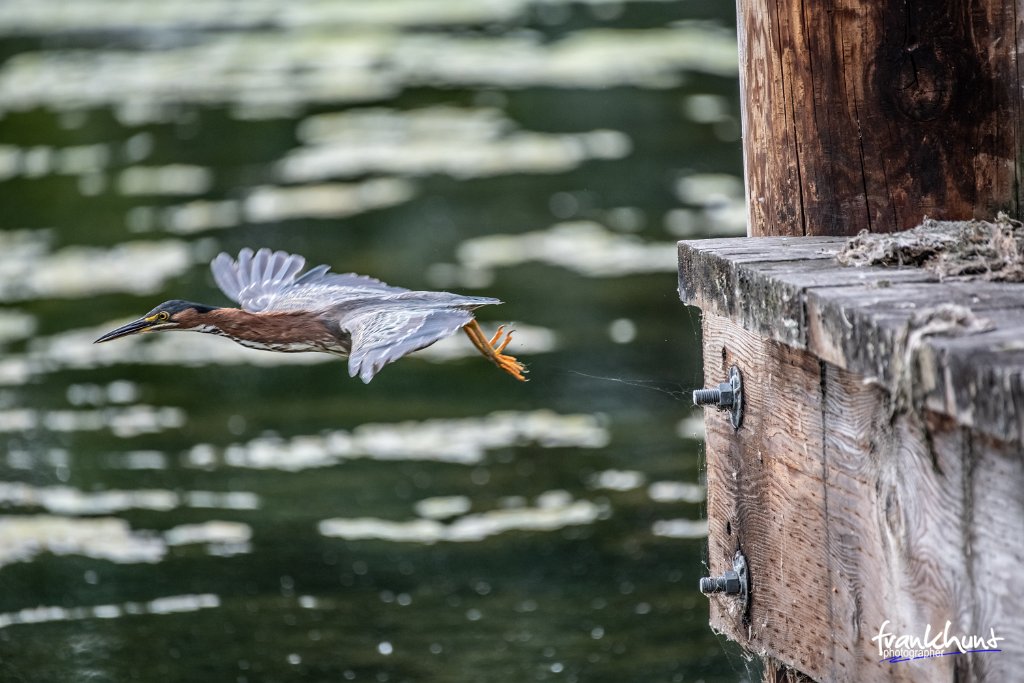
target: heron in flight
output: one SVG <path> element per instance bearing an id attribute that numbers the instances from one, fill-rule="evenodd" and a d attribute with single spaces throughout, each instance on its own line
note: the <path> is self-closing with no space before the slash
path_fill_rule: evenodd
<path id="1" fill-rule="evenodd" d="M 348 358 L 349 374 L 367 383 L 387 364 L 462 330 L 483 356 L 517 380 L 525 381 L 526 366 L 504 352 L 512 338 L 512 332 L 505 333 L 502 325 L 489 340 L 472 314 L 480 306 L 503 303 L 495 298 L 465 296 L 444 292 L 410 291 L 355 273 L 336 274 L 326 265 L 319 265 L 300 275 L 306 260 L 301 256 L 264 248 L 255 252 L 245 247 L 236 260 L 222 252 L 210 264 L 215 281 L 224 294 L 239 304 L 241 308 L 223 308 L 174 299 L 163 303 L 145 315 L 98 338 L 96 344 L 138 333 L 171 330 L 194 331 L 224 336 L 246 347 L 282 352 L 324 352 Z"/>

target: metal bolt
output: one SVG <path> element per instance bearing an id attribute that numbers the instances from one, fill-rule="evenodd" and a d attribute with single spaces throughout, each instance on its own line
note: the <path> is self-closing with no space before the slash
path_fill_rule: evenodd
<path id="1" fill-rule="evenodd" d="M 733 570 L 726 570 L 721 577 L 702 577 L 699 584 L 701 592 L 706 594 L 721 593 L 737 596 L 740 601 L 744 622 L 748 624 L 750 604 L 750 591 L 751 587 L 748 567 L 745 555 L 737 549 L 733 559 Z"/>
<path id="2" fill-rule="evenodd" d="M 731 407 L 733 403 L 734 397 L 731 384 L 727 383 L 720 383 L 717 388 L 699 389 L 693 391 L 693 400 L 694 404 L 699 406 L 708 405 L 714 405 L 720 407 Z"/>
<path id="3" fill-rule="evenodd" d="M 721 410 L 731 410 L 731 419 L 734 429 L 739 429 L 742 422 L 742 378 L 737 367 L 733 366 L 730 370 L 728 382 L 721 383 L 715 388 L 698 389 L 692 392 L 693 403 L 698 406 L 705 406 L 712 405 L 717 407 Z"/>
<path id="4" fill-rule="evenodd" d="M 741 584 L 739 574 L 735 571 L 727 570 L 722 577 L 702 577 L 700 580 L 700 591 L 707 594 L 723 592 L 727 594 L 739 594 L 741 591 Z"/>

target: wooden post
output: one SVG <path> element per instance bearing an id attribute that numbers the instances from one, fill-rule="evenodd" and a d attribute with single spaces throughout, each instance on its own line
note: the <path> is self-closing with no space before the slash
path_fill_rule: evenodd
<path id="1" fill-rule="evenodd" d="M 1019 0 L 937 0 L 925 2 L 898 2 L 894 0 L 738 0 L 738 24 L 749 235 L 853 235 L 860 231 L 883 232 L 912 228 L 926 215 L 938 219 L 991 218 L 1000 210 L 1016 217 L 1021 210 L 1022 112 L 1022 80 L 1018 60 L 1024 41 L 1024 3 Z"/>

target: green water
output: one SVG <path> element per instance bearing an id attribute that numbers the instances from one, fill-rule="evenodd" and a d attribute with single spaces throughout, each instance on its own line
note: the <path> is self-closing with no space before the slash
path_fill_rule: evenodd
<path id="1" fill-rule="evenodd" d="M 297 3 L 41 2 L 0 8 L 0 435 L 0 681 L 735 681 L 753 678 L 745 660 L 707 628 L 707 599 L 696 591 L 705 555 L 701 430 L 687 393 L 701 382 L 697 313 L 677 301 L 674 241 L 743 231 L 732 5 L 688 2 Z M 172 297 L 226 306 L 205 265 L 217 251 L 269 246 L 408 288 L 452 290 L 507 302 L 479 312 L 485 329 L 512 322 L 517 336 L 509 350 L 530 366 L 529 383 L 519 384 L 480 358 L 461 335 L 385 368 L 369 386 L 349 378 L 344 361 L 325 356 L 269 354 L 196 334 L 164 334 L 93 346 L 98 335 Z"/>

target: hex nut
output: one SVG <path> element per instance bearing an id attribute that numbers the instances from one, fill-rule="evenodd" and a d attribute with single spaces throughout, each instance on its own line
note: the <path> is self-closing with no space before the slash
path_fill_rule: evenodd
<path id="1" fill-rule="evenodd" d="M 719 401 L 719 407 L 726 408 L 731 407 L 735 400 L 735 391 L 733 386 L 729 383 L 723 383 L 719 385 L 720 396 Z"/>

